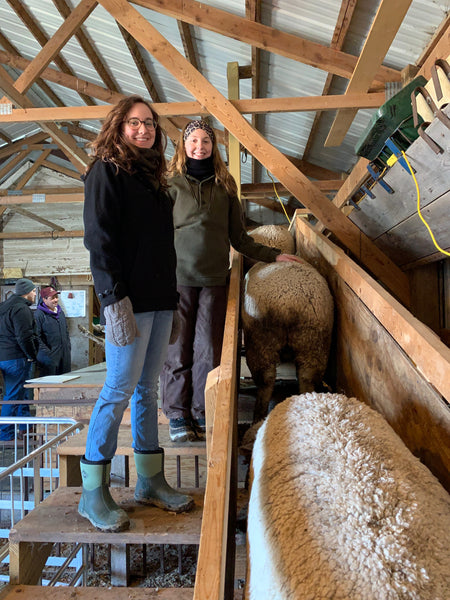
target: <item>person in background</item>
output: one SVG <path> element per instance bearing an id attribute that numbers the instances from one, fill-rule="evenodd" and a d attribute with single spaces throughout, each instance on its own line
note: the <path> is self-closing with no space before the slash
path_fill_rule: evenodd
<path id="1" fill-rule="evenodd" d="M 108 488 L 110 464 L 116 450 L 119 425 L 131 396 L 131 423 L 137 479 L 135 500 L 175 512 L 190 510 L 194 504 L 193 499 L 169 486 L 164 475 L 164 453 L 158 442 L 158 379 L 169 341 L 177 298 L 175 271 L 176 261 L 173 237 L 172 203 L 166 192 L 166 164 L 164 156 L 166 137 L 150 104 L 138 96 L 131 96 L 119 102 L 109 113 L 93 146 L 93 162 L 85 175 L 84 242 L 90 254 L 90 264 L 96 292 L 101 302 L 101 322 L 105 324 L 106 379 L 91 416 L 84 457 L 80 460 L 83 489 L 78 511 L 98 528 L 107 531 L 120 531 L 128 528 L 130 523 L 126 512 L 113 501 Z"/>
<path id="2" fill-rule="evenodd" d="M 41 300 L 38 305 L 35 313 L 36 331 L 39 341 L 39 348 L 37 359 L 40 376 L 53 375 L 59 375 L 70 371 L 71 367 L 71 345 L 66 317 L 59 303 L 58 292 L 52 285 L 44 287 L 40 290 Z"/>
<path id="3" fill-rule="evenodd" d="M 266 262 L 281 261 L 302 261 L 294 255 L 281 254 L 280 250 L 256 243 L 246 232 L 242 210 L 237 194 L 237 186 L 220 155 L 214 132 L 206 121 L 194 120 L 187 124 L 183 130 L 169 167 L 169 192 L 174 205 L 175 246 L 177 257 L 177 287 L 180 297 L 178 305 L 179 335 L 175 343 L 170 345 L 160 378 L 160 387 L 162 410 L 169 419 L 169 430 L 172 441 L 184 442 L 206 439 L 204 394 L 207 374 L 219 364 L 221 351 L 227 300 L 227 283 L 230 261 L 230 244 L 238 251 L 253 259 Z"/>
<path id="4" fill-rule="evenodd" d="M 4 392 L 3 401 L 26 400 L 26 393 L 24 387 L 25 381 L 29 379 L 32 366 L 37 357 L 38 347 L 38 340 L 36 334 L 33 313 L 30 307 L 34 302 L 36 297 L 36 286 L 30 279 L 22 278 L 16 282 L 14 292 L 8 299 L 0 304 L 0 369 L 3 375 L 4 383 Z M 3 404 L 1 411 L 1 417 L 25 417 L 30 415 L 29 404 Z M 5 441 L 14 439 L 14 424 L 0 425 L 0 440 Z M 18 438 L 22 437 L 27 426 L 23 425 L 19 427 Z"/>

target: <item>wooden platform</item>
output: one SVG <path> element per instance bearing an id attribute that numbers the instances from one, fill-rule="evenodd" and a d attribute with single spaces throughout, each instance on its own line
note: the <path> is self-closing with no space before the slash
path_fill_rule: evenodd
<path id="1" fill-rule="evenodd" d="M 137 504 L 133 497 L 134 490 L 129 488 L 112 488 L 111 493 L 117 503 L 127 511 L 131 521 L 130 529 L 123 532 L 102 532 L 93 527 L 88 520 L 78 514 L 77 508 L 81 493 L 81 488 L 65 488 L 61 487 L 51 494 L 48 498 L 25 517 L 10 531 L 10 583 L 15 584 L 36 584 L 54 543 L 61 542 L 69 543 L 73 542 L 82 543 L 110 544 L 124 552 L 128 544 L 199 544 L 203 507 L 203 493 L 186 491 L 194 497 L 195 507 L 192 511 L 180 514 L 171 513 L 154 507 Z"/>
<path id="2" fill-rule="evenodd" d="M 80 433 L 72 436 L 65 442 L 59 445 L 57 449 L 60 461 L 60 486 L 81 486 L 81 478 L 79 464 L 79 460 L 85 451 L 88 428 L 87 425 Z M 206 457 L 206 443 L 201 441 L 182 443 L 175 443 L 170 440 L 168 424 L 160 423 L 158 427 L 159 443 L 164 449 L 166 460 L 166 468 L 172 471 L 177 470 L 176 480 L 181 476 L 181 465 L 179 461 L 180 457 Z M 120 460 L 120 472 L 127 486 L 135 480 L 130 475 L 130 463 L 129 458 L 133 456 L 131 427 L 122 425 L 119 429 L 117 450 L 113 464 L 112 472 L 114 473 Z M 194 466 L 196 470 L 195 477 L 197 482 L 200 480 L 198 460 Z M 171 464 L 171 459 L 176 459 L 177 463 L 175 467 Z M 193 485 L 200 485 L 199 483 Z"/>
<path id="3" fill-rule="evenodd" d="M 0 592 L 0 600 L 46 600 L 50 597 L 54 600 L 192 600 L 193 596 L 193 588 L 174 588 L 168 589 L 156 588 L 114 588 L 74 587 L 52 587 L 50 592 L 48 587 L 20 585 L 9 585 Z"/>

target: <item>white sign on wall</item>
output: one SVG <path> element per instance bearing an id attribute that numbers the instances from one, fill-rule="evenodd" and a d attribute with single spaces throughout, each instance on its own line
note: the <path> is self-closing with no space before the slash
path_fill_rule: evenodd
<path id="1" fill-rule="evenodd" d="M 86 317 L 86 294 L 85 290 L 70 290 L 68 291 L 60 291 L 60 302 L 61 306 L 65 313 L 67 317 Z"/>

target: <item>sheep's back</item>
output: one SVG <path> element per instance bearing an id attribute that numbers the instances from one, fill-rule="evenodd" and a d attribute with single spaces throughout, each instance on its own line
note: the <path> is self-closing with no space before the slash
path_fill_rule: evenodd
<path id="1" fill-rule="evenodd" d="M 288 327 L 324 323 L 328 328 L 331 324 L 333 319 L 333 301 L 326 281 L 315 268 L 306 263 L 284 262 L 276 262 L 268 264 L 260 263 L 255 264 L 246 275 L 242 317 L 244 327 L 250 326 L 256 319 L 260 325 L 266 322 L 272 326 L 278 323 Z"/>
<path id="2" fill-rule="evenodd" d="M 309 393 L 286 400 L 272 411 L 257 434 L 252 457 L 253 479 L 249 506 L 248 531 L 250 573 L 247 582 L 246 600 L 374 600 L 445 600 L 450 598 L 450 553 L 448 539 L 450 528 L 450 497 L 438 481 L 418 459 L 413 456 L 382 416 L 358 400 L 341 395 Z"/>
<path id="3" fill-rule="evenodd" d="M 249 232 L 249 235 L 258 243 L 264 244 L 271 247 L 280 249 L 282 253 L 291 254 L 295 254 L 295 241 L 291 232 L 286 228 L 282 226 L 270 225 L 263 225 Z"/>

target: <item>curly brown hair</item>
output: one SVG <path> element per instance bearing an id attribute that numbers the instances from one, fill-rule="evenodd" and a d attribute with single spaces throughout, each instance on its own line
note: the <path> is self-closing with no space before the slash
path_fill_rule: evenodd
<path id="1" fill-rule="evenodd" d="M 135 104 L 142 103 L 149 108 L 156 123 L 155 139 L 152 149 L 157 150 L 160 156 L 156 158 L 157 167 L 155 173 L 162 187 L 167 187 L 166 178 L 167 166 L 164 154 L 167 143 L 166 133 L 158 123 L 158 116 L 153 109 L 150 103 L 137 94 L 122 99 L 108 114 L 97 137 L 90 145 L 93 160 L 87 171 L 91 168 L 96 160 L 113 163 L 117 169 L 121 168 L 129 173 L 135 172 L 135 164 L 139 156 L 139 151 L 134 145 L 129 143 L 123 133 L 123 123 L 126 116 Z"/>
<path id="2" fill-rule="evenodd" d="M 221 157 L 217 142 L 217 136 L 214 136 L 212 143 L 212 153 L 216 184 L 224 187 L 229 195 L 237 195 L 237 186 L 233 177 L 229 172 L 225 163 Z M 184 144 L 184 132 L 191 122 L 188 122 L 181 132 L 174 154 L 169 164 L 168 169 L 169 177 L 186 173 L 186 165 L 187 157 Z"/>

